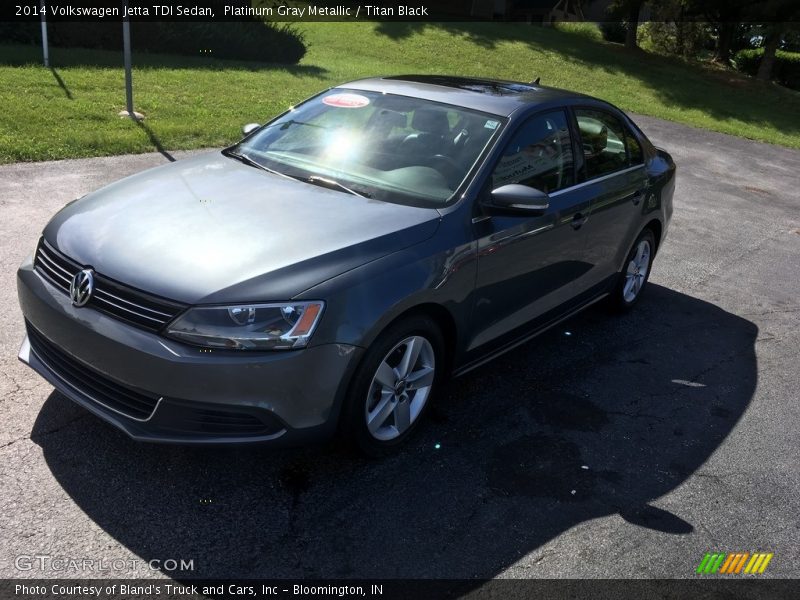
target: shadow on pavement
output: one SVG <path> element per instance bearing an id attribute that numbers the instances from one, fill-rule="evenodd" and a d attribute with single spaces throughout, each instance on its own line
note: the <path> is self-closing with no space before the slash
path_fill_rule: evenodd
<path id="1" fill-rule="evenodd" d="M 676 535 L 689 534 L 695 526 L 688 515 L 673 514 L 650 504 L 688 479 L 724 441 L 749 405 L 757 380 L 756 325 L 701 300 L 652 284 L 636 310 L 624 317 L 608 317 L 599 307 L 590 310 L 474 372 L 452 382 L 420 433 L 401 454 L 382 461 L 368 461 L 327 446 L 286 451 L 262 449 L 197 449 L 136 444 L 89 414 L 52 435 L 53 424 L 84 412 L 54 392 L 43 406 L 32 433 L 55 477 L 80 508 L 112 537 L 143 559 L 194 559 L 195 570 L 174 577 L 296 577 L 469 578 L 494 576 L 556 536 L 587 520 L 617 513 L 630 524 Z"/>
<path id="2" fill-rule="evenodd" d="M 162 156 L 163 156 L 170 162 L 175 162 L 176 159 L 164 148 L 160 140 L 153 130 L 145 123 L 141 120 L 134 119 L 134 121 L 139 128 L 146 134 L 150 142 Z"/>

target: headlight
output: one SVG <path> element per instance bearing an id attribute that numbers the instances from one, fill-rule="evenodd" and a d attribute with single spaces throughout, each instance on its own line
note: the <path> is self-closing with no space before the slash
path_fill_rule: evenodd
<path id="1" fill-rule="evenodd" d="M 166 335 L 175 339 L 205 347 L 244 350 L 263 350 L 303 348 L 307 345 L 323 311 L 324 302 L 288 302 L 286 303 L 241 305 L 217 307 L 198 307 L 190 309 L 168 326 Z"/>

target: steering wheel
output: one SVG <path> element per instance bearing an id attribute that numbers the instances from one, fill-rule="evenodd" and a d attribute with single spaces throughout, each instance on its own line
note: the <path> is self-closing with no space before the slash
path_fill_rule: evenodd
<path id="1" fill-rule="evenodd" d="M 449 187 L 453 189 L 461 182 L 465 174 L 465 169 L 450 157 L 442 154 L 431 155 L 427 160 L 428 165 L 441 173 L 447 181 Z"/>

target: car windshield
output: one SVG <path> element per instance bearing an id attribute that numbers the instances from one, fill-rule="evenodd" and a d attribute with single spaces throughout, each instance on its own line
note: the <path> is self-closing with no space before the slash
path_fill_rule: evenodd
<path id="1" fill-rule="evenodd" d="M 373 92 L 337 88 L 327 92 L 292 109 L 239 144 L 233 151 L 269 169 L 316 184 L 377 199 L 423 206 L 442 206 L 452 197 L 484 150 L 499 130 L 503 121 L 500 117 L 420 99 Z"/>

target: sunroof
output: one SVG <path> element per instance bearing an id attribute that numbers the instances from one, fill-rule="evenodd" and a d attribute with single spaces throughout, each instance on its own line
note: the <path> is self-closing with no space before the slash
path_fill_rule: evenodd
<path id="1" fill-rule="evenodd" d="M 443 86 L 499 96 L 513 95 L 540 90 L 537 86 L 530 84 L 469 78 L 450 77 L 430 75 L 411 75 L 407 76 L 398 76 L 386 77 L 386 79 L 416 82 Z"/>

